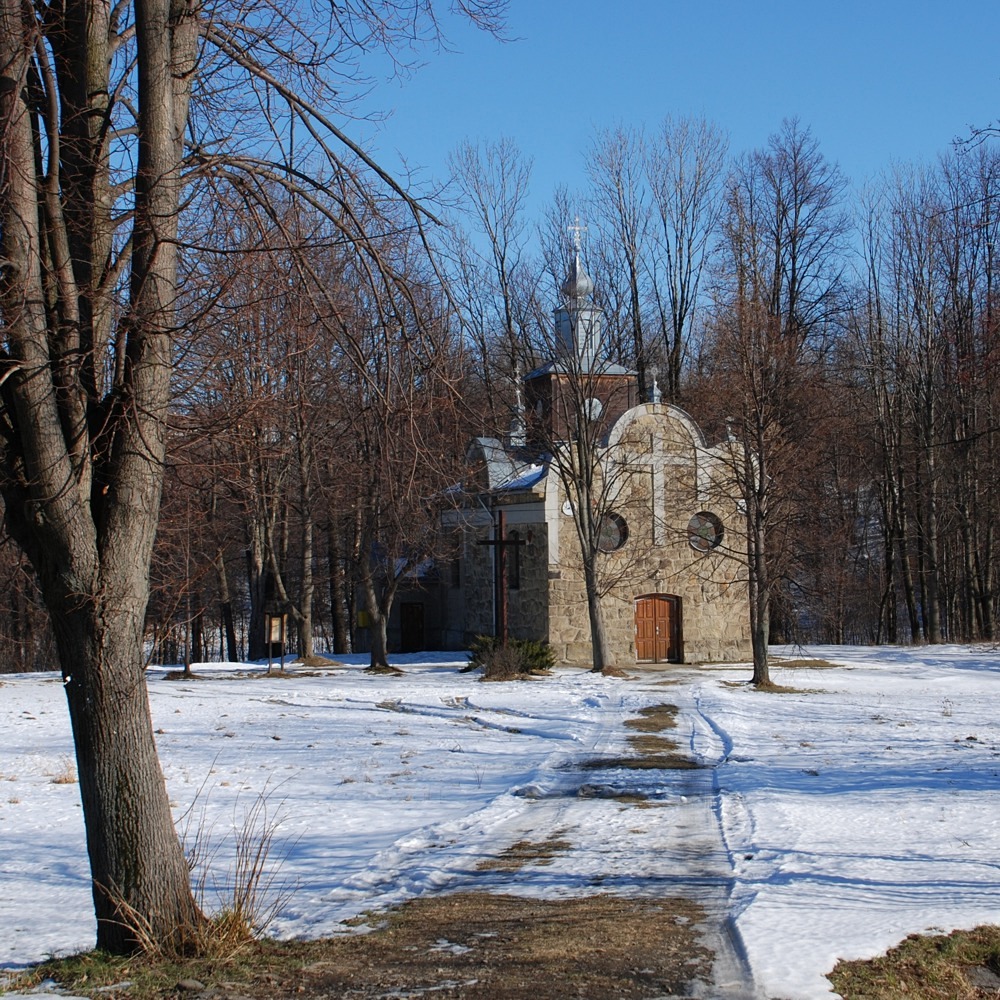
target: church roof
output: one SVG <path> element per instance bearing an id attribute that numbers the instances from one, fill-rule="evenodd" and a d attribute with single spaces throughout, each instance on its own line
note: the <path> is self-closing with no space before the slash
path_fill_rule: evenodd
<path id="1" fill-rule="evenodd" d="M 491 492 L 512 492 L 531 489 L 544 477 L 546 467 L 532 463 L 526 463 L 518 460 L 506 450 L 498 439 L 489 437 L 477 437 L 470 442 L 466 454 L 467 462 L 473 465 L 481 464 L 484 480 L 482 484 Z"/>
<path id="2" fill-rule="evenodd" d="M 534 463 L 522 469 L 518 476 L 507 483 L 499 486 L 496 490 L 514 492 L 532 489 L 545 477 L 547 470 L 546 465 Z"/>
<path id="3" fill-rule="evenodd" d="M 595 288 L 594 282 L 584 269 L 580 260 L 579 250 L 574 255 L 568 275 L 561 288 L 562 293 L 569 299 L 580 300 L 591 296 Z"/>

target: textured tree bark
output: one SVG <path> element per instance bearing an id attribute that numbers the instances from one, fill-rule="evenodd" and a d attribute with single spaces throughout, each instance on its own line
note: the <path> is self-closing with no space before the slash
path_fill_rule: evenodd
<path id="1" fill-rule="evenodd" d="M 605 627 L 600 588 L 595 561 L 596 555 L 590 560 L 585 560 L 584 571 L 591 639 L 593 662 L 593 671 L 605 674 L 618 674 L 617 664 L 610 657 Z"/>
<path id="2" fill-rule="evenodd" d="M 201 919 L 190 890 L 188 866 L 176 833 L 156 750 L 141 659 L 140 635 L 136 631 L 134 610 L 99 596 L 52 616 L 75 742 L 97 926 L 97 948 L 123 954 L 140 947 L 182 947 Z"/>
<path id="3" fill-rule="evenodd" d="M 18 0 L 0 0 L 0 119 L 5 136 L 0 152 L 0 296 L 6 351 L 2 357 L 2 478 L 6 525 L 35 567 L 53 626 L 74 734 L 98 928 L 97 946 L 121 954 L 144 944 L 160 947 L 183 941 L 200 920 L 160 772 L 143 678 L 142 633 L 149 592 L 149 567 L 159 508 L 176 289 L 176 238 L 183 128 L 197 36 L 192 7 L 163 0 L 136 0 L 139 134 L 129 298 L 122 339 L 124 350 L 109 384 L 97 377 L 112 320 L 106 299 L 110 286 L 94 275 L 95 254 L 114 239 L 108 223 L 106 116 L 110 38 L 106 5 L 85 0 L 67 3 L 46 26 Z M 32 127 L 32 114 L 44 124 L 46 145 Z M 54 61 L 40 39 L 46 27 Z"/>
<path id="4" fill-rule="evenodd" d="M 327 532 L 329 579 L 329 583 L 334 646 L 333 651 L 339 654 L 352 652 L 351 639 L 351 624 L 348 613 L 347 587 L 342 550 L 343 544 L 337 518 L 331 510 Z"/>

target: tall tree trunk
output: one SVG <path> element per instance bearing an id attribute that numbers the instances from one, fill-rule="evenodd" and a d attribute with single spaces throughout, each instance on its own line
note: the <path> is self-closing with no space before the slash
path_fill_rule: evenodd
<path id="1" fill-rule="evenodd" d="M 925 544 L 923 548 L 924 564 L 924 595 L 926 607 L 926 636 L 928 643 L 937 644 L 943 640 L 940 587 L 941 583 L 940 556 L 939 548 L 938 479 L 937 465 L 933 444 L 928 449 L 927 504 L 925 514 Z"/>
<path id="2" fill-rule="evenodd" d="M 362 589 L 369 621 L 370 645 L 370 657 L 369 670 L 382 672 L 390 670 L 388 662 L 388 642 L 387 638 L 388 612 L 383 610 L 384 600 L 380 601 L 376 589 L 370 570 L 362 575 Z"/>
<path id="3" fill-rule="evenodd" d="M 610 654 L 605 627 L 597 569 L 594 563 L 596 556 L 584 561 L 584 577 L 591 637 L 593 664 L 592 671 L 607 675 L 615 675 L 619 673 L 617 665 Z"/>
<path id="4" fill-rule="evenodd" d="M 743 468 L 742 473 L 744 500 L 746 507 L 749 614 L 753 668 L 752 683 L 757 686 L 767 686 L 770 682 L 768 655 L 771 621 L 771 585 L 768 546 L 767 522 L 770 499 L 769 460 L 763 420 L 757 419 L 753 427 L 756 445 L 755 454 L 744 446 L 742 458 Z"/>
<path id="5" fill-rule="evenodd" d="M 897 592 L 895 568 L 895 535 L 893 527 L 895 520 L 895 500 L 893 496 L 890 509 L 883 508 L 881 532 L 883 553 L 882 569 L 883 581 L 880 599 L 878 627 L 876 638 L 877 643 L 887 642 L 893 644 L 898 643 Z M 891 487 L 883 487 L 883 493 L 888 493 Z"/>
<path id="6" fill-rule="evenodd" d="M 306 522 L 303 529 L 302 574 L 301 596 L 297 606 L 296 619 L 299 627 L 300 641 L 300 655 L 305 658 L 314 656 L 313 637 L 313 612 L 314 584 L 313 565 L 314 525 L 311 514 L 306 513 Z"/>
<path id="7" fill-rule="evenodd" d="M 75 741 L 98 927 L 97 946 L 113 952 L 131 951 L 146 935 L 156 947 L 181 940 L 199 920 L 157 759 L 143 676 L 142 639 L 150 562 L 160 502 L 176 291 L 179 167 L 190 80 L 199 37 L 191 6 L 166 0 L 135 0 L 138 137 L 128 305 L 122 320 L 122 345 L 110 393 L 101 397 L 86 375 L 104 364 L 109 317 L 89 312 L 101 298 L 86 267 L 67 253 L 71 236 L 92 247 L 113 240 L 97 207 L 108 191 L 78 197 L 64 215 L 59 153 L 74 166 L 72 186 L 100 185 L 107 163 L 103 140 L 111 39 L 105 5 L 78 0 L 52 12 L 51 35 L 58 38 L 58 82 L 53 76 L 33 9 L 13 0 L 0 0 L 0 120 L 5 124 L 0 156 L 0 302 L 9 352 L 2 386 L 5 434 L 2 482 L 6 523 L 36 569 L 54 630 Z M 42 153 L 26 102 L 47 87 L 48 101 L 34 109 L 47 130 L 47 174 L 41 176 Z M 76 129 L 92 125 L 96 135 L 71 134 L 61 148 L 57 100 Z M 43 80 L 28 65 L 37 53 Z M 79 304 L 91 296 L 82 318 Z"/>
<path id="8" fill-rule="evenodd" d="M 342 654 L 352 652 L 351 643 L 349 609 L 346 586 L 346 574 L 344 570 L 343 545 L 336 518 L 331 516 L 327 533 L 330 595 L 334 648 L 335 653 Z"/>
<path id="9" fill-rule="evenodd" d="M 757 686 L 765 686 L 770 683 L 768 653 L 770 626 L 770 607 L 768 575 L 764 534 L 759 518 L 754 518 L 748 525 L 749 605 L 751 641 L 753 660 L 753 670 L 752 683 Z"/>
<path id="10" fill-rule="evenodd" d="M 369 670 L 376 672 L 395 672 L 388 663 L 388 648 L 387 631 L 389 618 L 396 591 L 397 576 L 387 581 L 380 587 L 376 581 L 370 554 L 372 550 L 371 544 L 362 544 L 358 567 L 359 582 L 369 620 L 370 643 L 371 645 Z"/>
<path id="11" fill-rule="evenodd" d="M 204 613 L 200 609 L 193 617 L 190 623 L 191 635 L 191 654 L 190 659 L 194 662 L 200 662 L 205 659 L 204 650 Z"/>
<path id="12" fill-rule="evenodd" d="M 236 635 L 232 602 L 228 582 L 228 575 L 226 570 L 224 554 L 220 548 L 216 555 L 215 563 L 217 575 L 220 605 L 220 612 L 225 640 L 225 657 L 230 662 L 237 662 L 240 658 Z"/>
<path id="13" fill-rule="evenodd" d="M 267 658 L 269 645 L 264 607 L 271 596 L 268 592 L 268 583 L 270 576 L 265 567 L 263 547 L 258 527 L 254 522 L 248 525 L 250 539 L 246 554 L 247 564 L 247 582 L 250 605 L 250 616 L 248 630 L 248 659 L 254 661 Z"/>
<path id="14" fill-rule="evenodd" d="M 135 615 L 111 598 L 98 594 L 84 603 L 77 600 L 62 613 L 52 616 L 75 742 L 97 924 L 97 948 L 122 954 L 146 943 L 181 946 L 200 920 L 190 889 L 188 867 L 175 830 L 154 741 Z"/>

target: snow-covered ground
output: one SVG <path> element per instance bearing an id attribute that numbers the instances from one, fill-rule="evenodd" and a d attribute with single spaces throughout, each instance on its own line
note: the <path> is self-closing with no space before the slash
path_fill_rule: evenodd
<path id="1" fill-rule="evenodd" d="M 215 846 L 214 871 L 227 868 L 233 830 L 263 800 L 268 822 L 278 821 L 279 882 L 294 890 L 270 931 L 282 935 L 324 935 L 344 929 L 341 921 L 425 893 L 474 888 L 551 896 L 605 892 L 668 896 L 686 891 L 728 910 L 737 954 L 742 953 L 760 996 L 805 1000 L 832 995 L 825 975 L 839 958 L 875 956 L 911 933 L 973 927 L 1000 917 L 1000 651 L 950 646 L 917 649 L 821 647 L 806 653 L 838 663 L 837 669 L 773 668 L 773 679 L 798 693 L 764 694 L 747 687 L 748 667 L 681 668 L 613 680 L 574 670 L 529 683 L 483 684 L 443 654 L 397 657 L 404 677 L 367 676 L 358 660 L 315 676 L 267 677 L 260 666 L 198 665 L 199 680 L 167 681 L 163 670 L 149 670 L 151 704 L 169 790 L 182 830 Z M 57 674 L 0 676 L 0 968 L 90 947 L 94 937 L 81 816 L 67 714 Z M 661 702 L 679 706 L 678 728 L 669 734 L 708 769 L 693 771 L 580 770 L 573 762 L 628 753 L 626 720 Z M 547 864 L 516 872 L 482 871 L 478 863 L 519 840 L 542 841 L 552 836 L 573 846 Z M 621 798 L 626 791 L 646 795 L 646 809 Z"/>

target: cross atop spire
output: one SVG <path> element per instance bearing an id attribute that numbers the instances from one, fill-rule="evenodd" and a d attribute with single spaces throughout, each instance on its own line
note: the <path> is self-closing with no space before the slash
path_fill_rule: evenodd
<path id="1" fill-rule="evenodd" d="M 571 233 L 574 247 L 577 254 L 581 253 L 582 249 L 582 233 L 586 232 L 588 228 L 586 225 L 581 225 L 579 216 L 575 216 L 574 223 L 567 227 L 567 231 Z"/>

